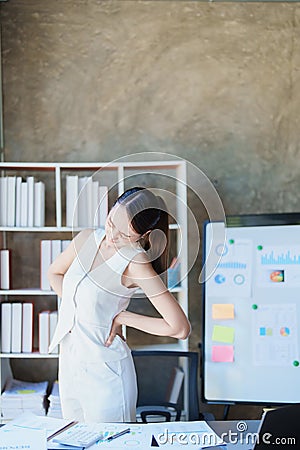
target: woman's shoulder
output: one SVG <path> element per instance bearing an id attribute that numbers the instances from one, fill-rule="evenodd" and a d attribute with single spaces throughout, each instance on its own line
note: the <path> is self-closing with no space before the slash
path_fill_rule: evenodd
<path id="1" fill-rule="evenodd" d="M 93 233 L 94 231 L 95 230 L 87 228 L 89 229 L 87 229 L 81 230 L 75 237 L 73 240 L 76 250 L 79 251 L 81 248 L 86 242 Z"/>
<path id="2" fill-rule="evenodd" d="M 81 230 L 75 237 L 75 240 L 79 241 L 83 241 L 89 238 L 89 236 L 96 230 L 94 230 L 90 228 L 89 228 Z"/>
<path id="3" fill-rule="evenodd" d="M 146 252 L 147 251 L 141 251 L 136 253 L 130 262 L 128 266 L 128 270 L 130 274 L 134 275 L 139 274 L 145 274 L 151 272 L 152 276 L 154 271 L 154 270 L 152 266 L 151 261 L 149 257 Z"/>

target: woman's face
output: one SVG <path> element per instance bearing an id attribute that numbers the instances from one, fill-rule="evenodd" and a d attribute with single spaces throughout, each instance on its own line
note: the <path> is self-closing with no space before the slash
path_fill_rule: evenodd
<path id="1" fill-rule="evenodd" d="M 110 210 L 105 223 L 106 240 L 108 245 L 112 246 L 121 247 L 130 243 L 136 242 L 140 239 L 141 235 L 136 232 L 132 227 L 130 223 L 127 214 L 126 209 L 123 205 L 117 204 Z"/>

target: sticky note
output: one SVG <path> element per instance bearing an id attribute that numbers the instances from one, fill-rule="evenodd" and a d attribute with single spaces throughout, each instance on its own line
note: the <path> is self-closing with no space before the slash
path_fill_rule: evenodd
<path id="1" fill-rule="evenodd" d="M 234 347 L 231 345 L 221 346 L 215 345 L 213 346 L 212 347 L 212 361 L 215 362 L 233 362 L 234 360 Z"/>
<path id="2" fill-rule="evenodd" d="M 215 320 L 219 320 L 234 319 L 234 305 L 232 304 L 213 304 L 212 307 L 212 318 Z"/>
<path id="3" fill-rule="evenodd" d="M 234 331 L 235 331 L 233 327 L 229 327 L 216 325 L 213 327 L 213 331 L 212 340 L 215 341 L 227 343 L 233 343 L 234 341 Z"/>

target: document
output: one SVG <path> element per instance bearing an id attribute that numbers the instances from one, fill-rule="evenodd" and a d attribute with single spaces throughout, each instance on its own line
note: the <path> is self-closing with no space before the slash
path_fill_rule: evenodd
<path id="1" fill-rule="evenodd" d="M 45 432 L 48 439 L 50 438 L 63 429 L 67 426 L 73 424 L 74 422 L 68 420 L 55 418 L 44 416 L 38 416 L 30 412 L 26 412 L 21 415 L 4 426 L 1 430 L 6 431 L 12 431 L 16 432 L 23 431 L 31 431 L 36 430 Z"/>
<path id="2" fill-rule="evenodd" d="M 8 430 L 4 427 L 0 429 L 0 450 L 17 450 L 21 449 L 32 450 L 47 450 L 46 439 L 46 434 L 44 430 L 36 430 L 33 433 L 32 430 Z"/>
<path id="3" fill-rule="evenodd" d="M 88 447 L 89 450 L 94 450 L 107 449 L 118 450 L 125 448 L 132 449 L 136 448 L 138 450 L 142 449 L 145 450 L 151 447 L 152 432 L 150 428 L 148 429 L 149 424 L 140 424 L 108 423 L 91 423 L 83 424 L 79 423 L 77 426 L 81 426 L 85 425 L 87 431 L 93 431 L 97 430 L 102 436 L 96 443 Z M 60 444 L 58 444 L 51 439 L 48 443 L 48 449 L 51 450 L 65 449 L 67 447 Z M 114 440 L 110 438 L 130 427 L 130 431 L 115 438 Z M 70 437 L 72 437 L 72 430 L 74 427 L 74 433 L 76 433 L 76 425 L 69 428 L 70 433 Z M 55 437 L 58 438 L 59 434 Z M 75 450 L 74 446 L 72 450 Z M 77 446 L 76 450 L 78 450 Z"/>

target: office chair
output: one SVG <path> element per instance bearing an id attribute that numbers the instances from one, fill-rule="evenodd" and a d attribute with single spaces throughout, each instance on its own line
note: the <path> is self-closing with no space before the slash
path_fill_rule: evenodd
<path id="1" fill-rule="evenodd" d="M 138 403 L 137 412 L 143 422 L 147 422 L 151 416 L 153 422 L 163 418 L 167 421 L 176 420 L 180 420 L 183 410 L 186 410 L 187 420 L 199 420 L 199 410 L 198 387 L 197 381 L 198 375 L 198 355 L 196 352 L 163 350 L 133 350 L 132 353 L 137 373 L 138 393 Z M 184 405 L 184 388 L 186 385 L 188 392 L 188 405 Z M 184 376 L 180 375 L 181 367 L 183 367 Z"/>

